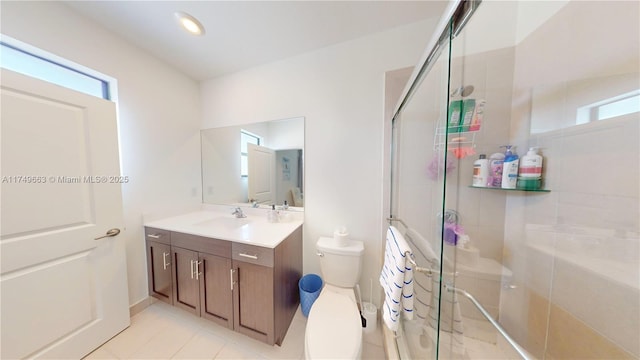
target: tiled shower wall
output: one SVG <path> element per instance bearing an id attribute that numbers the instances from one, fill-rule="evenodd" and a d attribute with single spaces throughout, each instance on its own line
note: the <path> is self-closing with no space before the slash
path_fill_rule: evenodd
<path id="1" fill-rule="evenodd" d="M 571 2 L 515 47 L 513 104 L 511 116 L 511 139 L 518 147 L 521 156 L 528 146 L 540 146 L 545 159 L 545 183 L 552 193 L 524 196 L 508 195 L 506 205 L 504 262 L 513 272 L 516 289 L 502 292 L 500 320 L 511 333 L 539 358 L 640 358 L 640 341 L 639 240 L 640 221 L 639 200 L 639 113 L 578 125 L 576 121 L 578 109 L 598 101 L 640 89 L 639 78 L 639 2 L 599 2 Z"/>

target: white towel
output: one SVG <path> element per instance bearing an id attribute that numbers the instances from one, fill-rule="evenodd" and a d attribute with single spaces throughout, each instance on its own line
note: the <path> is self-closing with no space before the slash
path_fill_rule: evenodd
<path id="1" fill-rule="evenodd" d="M 412 265 L 407 257 L 412 255 L 411 249 L 402 235 L 395 227 L 390 226 L 387 233 L 384 264 L 380 277 L 380 282 L 385 292 L 385 299 L 382 310 L 383 320 L 390 330 L 395 331 L 398 329 L 400 313 L 404 313 L 404 317 L 409 320 L 413 318 L 413 274 Z"/>

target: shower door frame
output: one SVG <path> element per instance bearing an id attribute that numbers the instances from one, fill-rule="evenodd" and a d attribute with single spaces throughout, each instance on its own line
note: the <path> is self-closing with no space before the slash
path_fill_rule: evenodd
<path id="1" fill-rule="evenodd" d="M 391 123 L 390 154 L 390 180 L 389 223 L 402 220 L 394 216 L 394 170 L 397 170 L 395 159 L 397 151 L 396 147 L 397 141 L 396 125 L 400 118 L 402 111 L 409 102 L 441 54 L 442 46 L 446 43 L 448 48 L 447 71 L 447 95 L 451 90 L 450 76 L 451 72 L 451 43 L 464 27 L 483 0 L 455 0 L 450 2 L 436 27 L 434 34 L 428 44 L 427 49 L 414 69 L 392 113 Z M 470 294 L 464 290 L 450 285 L 444 285 L 446 291 L 462 295 L 471 301 L 489 322 L 506 340 L 523 359 L 533 359 L 532 355 L 512 338 L 478 301 Z M 435 359 L 439 358 L 442 286 L 438 290 L 438 316 L 435 342 L 436 346 Z M 443 258 L 444 218 L 442 215 L 440 226 L 440 268 L 438 273 L 433 275 L 439 277 L 439 284 L 444 280 Z M 441 215 L 446 212 L 446 171 L 443 175 L 444 179 L 442 187 L 442 202 Z M 445 151 L 443 162 L 447 163 L 447 151 Z M 448 127 L 445 125 L 445 140 L 448 135 Z M 446 113 L 449 114 L 449 104 L 447 100 Z M 449 120 L 447 115 L 447 125 Z"/>

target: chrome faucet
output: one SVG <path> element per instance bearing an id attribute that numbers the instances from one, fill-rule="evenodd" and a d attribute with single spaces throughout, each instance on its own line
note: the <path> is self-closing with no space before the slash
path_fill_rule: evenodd
<path id="1" fill-rule="evenodd" d="M 245 215 L 240 207 L 236 207 L 232 213 L 230 214 L 235 215 L 236 218 L 246 218 L 246 215 Z"/>

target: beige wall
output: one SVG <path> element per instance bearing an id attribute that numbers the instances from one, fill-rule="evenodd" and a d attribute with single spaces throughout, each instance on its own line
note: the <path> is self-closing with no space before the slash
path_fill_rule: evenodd
<path id="1" fill-rule="evenodd" d="M 575 125 L 577 108 L 639 88 L 639 2 L 571 2 L 516 46 L 513 101 L 510 130 L 512 141 L 520 146 L 520 156 L 530 146 L 540 146 L 545 157 L 545 183 L 551 194 L 507 197 L 505 225 L 505 263 L 514 271 L 514 281 L 520 288 L 502 294 L 500 319 L 508 330 L 529 346 L 536 356 L 552 358 L 631 358 L 640 356 L 638 331 L 640 327 L 639 248 L 640 215 L 639 210 L 639 113 L 582 125 Z"/>

